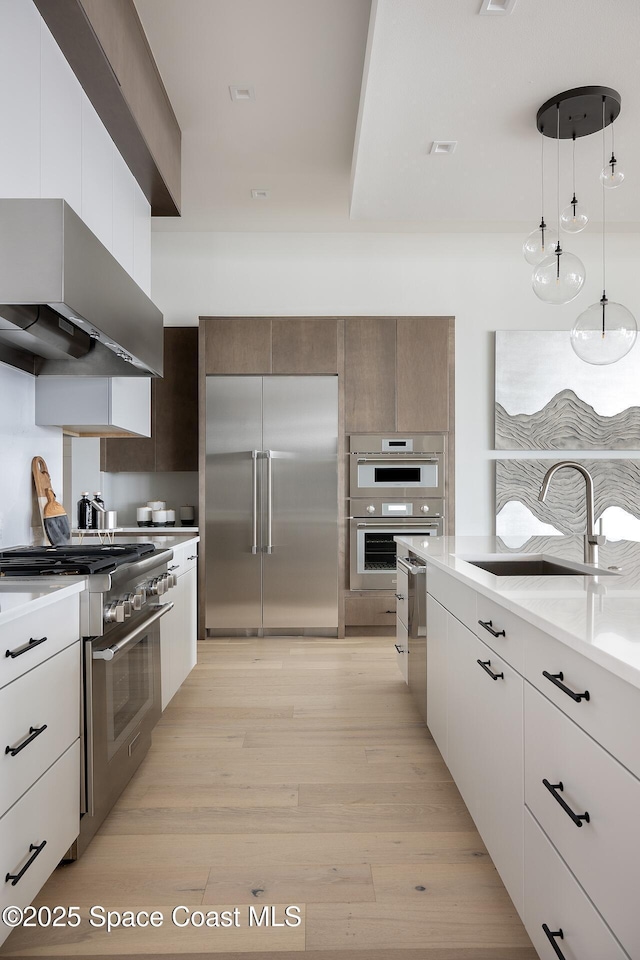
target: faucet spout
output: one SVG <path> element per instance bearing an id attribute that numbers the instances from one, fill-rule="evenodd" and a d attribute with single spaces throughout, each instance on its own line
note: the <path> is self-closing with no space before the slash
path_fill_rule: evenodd
<path id="1" fill-rule="evenodd" d="M 598 559 L 598 547 L 606 542 L 606 537 L 601 534 L 595 534 L 594 490 L 593 478 L 587 469 L 580 463 L 568 460 L 556 463 L 548 469 L 541 484 L 538 497 L 539 501 L 544 502 L 552 479 L 557 472 L 562 469 L 574 469 L 582 475 L 585 481 L 586 507 L 586 532 L 584 538 L 584 559 L 586 563 L 596 564 Z"/>

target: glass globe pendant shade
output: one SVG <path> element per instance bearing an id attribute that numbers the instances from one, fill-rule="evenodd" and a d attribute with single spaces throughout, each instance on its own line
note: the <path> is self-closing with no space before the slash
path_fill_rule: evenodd
<path id="1" fill-rule="evenodd" d="M 560 224 L 563 231 L 574 234 L 580 232 L 585 229 L 589 221 L 589 216 L 583 204 L 578 202 L 574 194 L 572 202 L 564 208 L 560 216 Z"/>
<path id="2" fill-rule="evenodd" d="M 609 302 L 603 294 L 603 300 L 590 306 L 579 315 L 571 332 L 571 344 L 576 355 L 585 362 L 597 365 L 611 364 L 623 358 L 634 346 L 637 336 L 637 324 L 635 318 L 628 309 L 619 303 Z"/>
<path id="3" fill-rule="evenodd" d="M 621 185 L 625 178 L 624 172 L 620 169 L 617 160 L 612 152 L 611 159 L 607 165 L 602 168 L 600 175 L 600 180 L 604 187 L 608 189 L 614 189 Z"/>
<path id="4" fill-rule="evenodd" d="M 544 259 L 554 252 L 558 242 L 558 237 L 556 233 L 545 226 L 544 230 L 539 226 L 527 236 L 523 244 L 523 254 L 526 261 L 533 266 L 537 265 Z"/>
<path id="5" fill-rule="evenodd" d="M 555 252 L 540 262 L 534 271 L 532 277 L 532 284 L 535 294 L 544 302 L 552 304 L 564 304 L 573 300 L 580 292 L 584 284 L 586 276 L 585 268 L 580 259 L 572 254 L 561 250 L 558 243 Z"/>

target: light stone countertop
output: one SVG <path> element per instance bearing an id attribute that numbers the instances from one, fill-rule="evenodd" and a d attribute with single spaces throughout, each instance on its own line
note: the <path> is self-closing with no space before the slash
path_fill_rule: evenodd
<path id="1" fill-rule="evenodd" d="M 504 557 L 516 554 L 534 554 L 583 564 L 583 538 L 578 536 L 564 537 L 534 537 L 523 544 L 495 537 L 413 537 L 395 537 L 398 543 L 468 586 L 640 689 L 640 542 L 616 541 L 601 546 L 598 567 L 606 570 L 610 565 L 621 568 L 621 574 L 595 577 L 579 575 L 559 576 L 497 576 L 471 564 L 466 560 L 498 555 Z"/>
<path id="2" fill-rule="evenodd" d="M 86 581 L 81 577 L 49 577 L 27 580 L 12 578 L 5 578 L 0 581 L 0 627 L 18 618 L 29 614 L 52 604 L 66 597 L 78 594 L 84 589 Z"/>

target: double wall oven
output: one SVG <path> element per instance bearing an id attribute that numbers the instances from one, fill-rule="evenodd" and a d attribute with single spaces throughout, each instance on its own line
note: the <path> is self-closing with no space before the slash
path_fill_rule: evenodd
<path id="1" fill-rule="evenodd" d="M 444 534 L 446 436 L 432 434 L 407 436 L 356 435 L 350 436 L 350 501 L 349 505 L 350 541 L 350 590 L 396 589 L 396 545 L 393 537 L 400 535 L 438 536 Z"/>

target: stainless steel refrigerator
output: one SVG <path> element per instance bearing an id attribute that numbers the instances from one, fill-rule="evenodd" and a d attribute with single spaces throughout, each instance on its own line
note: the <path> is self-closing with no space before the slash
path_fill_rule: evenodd
<path id="1" fill-rule="evenodd" d="M 206 478 L 205 501 L 206 626 L 208 635 L 337 635 L 337 569 L 338 565 L 337 484 L 338 384 L 336 376 L 208 376 L 206 390 Z"/>

